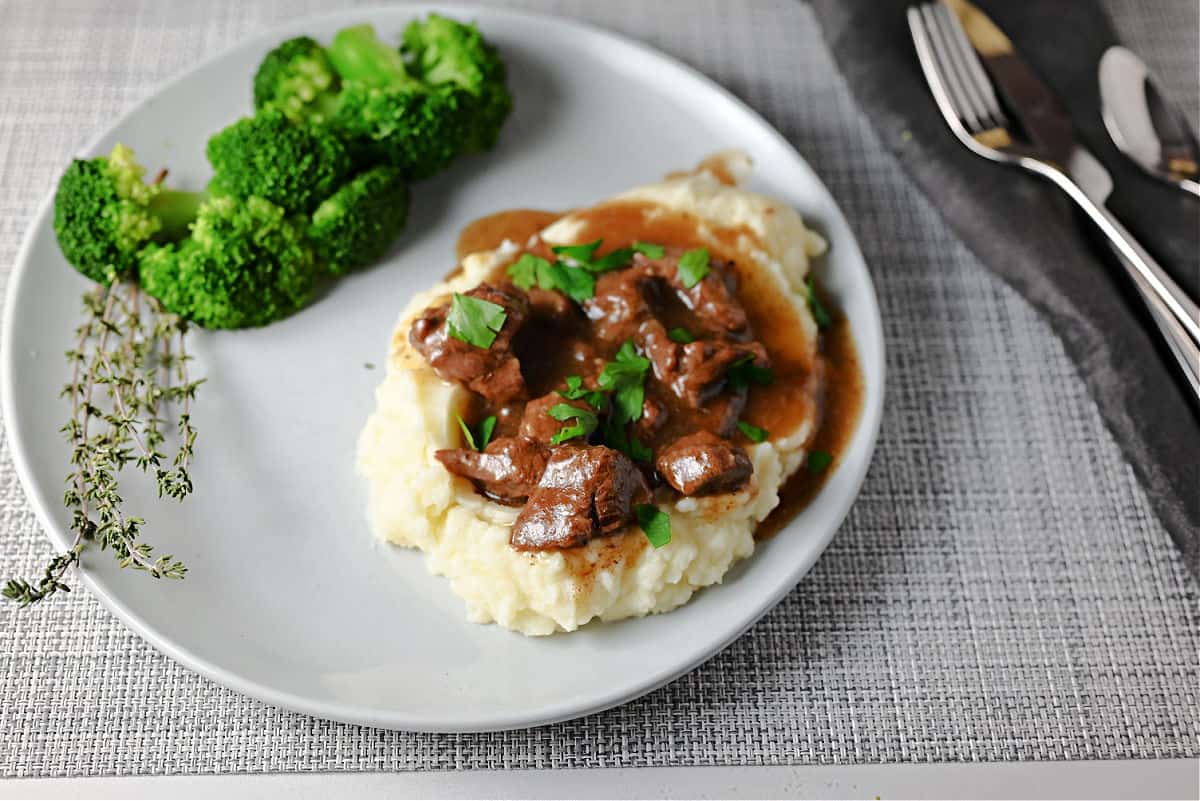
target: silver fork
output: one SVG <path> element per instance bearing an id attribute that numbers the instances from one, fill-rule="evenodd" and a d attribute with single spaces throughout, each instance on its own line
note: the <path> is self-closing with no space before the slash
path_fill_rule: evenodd
<path id="1" fill-rule="evenodd" d="M 973 152 L 993 161 L 1018 166 L 1050 180 L 1073 200 L 1106 237 L 1133 280 L 1200 402 L 1200 309 L 1105 207 L 1093 201 L 1070 174 L 1101 182 L 1110 181 L 1102 165 L 1077 142 L 1065 111 L 1047 107 L 1048 91 L 1039 85 L 1033 88 L 1038 107 L 1030 110 L 1030 123 L 1038 126 L 1037 142 L 1020 132 L 1009 120 L 992 81 L 954 11 L 946 3 L 934 1 L 908 8 L 908 21 L 918 58 L 939 110 L 955 136 Z"/>

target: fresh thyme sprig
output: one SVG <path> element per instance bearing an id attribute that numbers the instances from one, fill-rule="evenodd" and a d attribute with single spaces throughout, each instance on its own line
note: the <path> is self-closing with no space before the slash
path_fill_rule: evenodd
<path id="1" fill-rule="evenodd" d="M 24 607 L 71 590 L 63 578 L 79 562 L 86 542 L 98 543 L 101 550 L 111 548 L 120 566 L 146 571 L 154 578 L 184 578 L 187 568 L 171 555 L 155 556 L 152 547 L 139 539 L 145 520 L 125 513 L 117 479 L 130 463 L 155 479 L 159 495 L 181 500 L 193 491 L 190 470 L 196 434 L 190 418 L 190 405 L 201 382 L 189 379 L 185 320 L 165 312 L 155 299 L 143 297 L 136 283 L 114 281 L 84 295 L 85 321 L 76 331 L 76 345 L 65 354 L 72 366 L 71 378 L 61 394 L 71 402 L 71 417 L 61 430 L 71 444 L 70 470 L 63 499 L 72 516 L 73 543 L 68 550 L 50 559 L 40 580 L 9 579 L 0 593 Z M 177 408 L 175 455 L 170 459 L 165 452 L 170 408 Z"/>

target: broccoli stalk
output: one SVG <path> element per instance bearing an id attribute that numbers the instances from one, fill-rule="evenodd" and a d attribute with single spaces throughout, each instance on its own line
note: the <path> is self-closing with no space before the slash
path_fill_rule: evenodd
<path id="1" fill-rule="evenodd" d="M 145 171 L 130 148 L 118 143 L 108 156 L 74 160 L 60 179 L 54 200 L 54 229 L 64 257 L 82 274 L 95 281 L 107 284 L 114 280 L 132 277 L 137 271 L 137 252 L 150 241 L 166 242 L 184 236 L 203 196 L 192 193 L 165 189 L 159 183 L 146 184 L 143 178 Z"/>

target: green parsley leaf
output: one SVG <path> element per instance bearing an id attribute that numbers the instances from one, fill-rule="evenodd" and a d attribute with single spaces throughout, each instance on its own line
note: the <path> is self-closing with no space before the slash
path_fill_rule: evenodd
<path id="1" fill-rule="evenodd" d="M 709 253 L 706 247 L 685 251 L 679 259 L 678 270 L 680 278 L 685 287 L 691 289 L 710 273 L 709 258 Z"/>
<path id="2" fill-rule="evenodd" d="M 653 457 L 653 451 L 643 443 L 636 436 L 627 434 L 625 424 L 617 424 L 613 417 L 609 416 L 606 421 L 603 431 L 603 440 L 605 445 L 621 452 L 634 461 L 650 461 Z"/>
<path id="3" fill-rule="evenodd" d="M 584 263 L 583 266 L 595 273 L 603 273 L 627 266 L 631 263 L 634 252 L 634 248 L 619 248 L 593 261 Z"/>
<path id="4" fill-rule="evenodd" d="M 473 450 L 481 452 L 485 449 L 491 439 L 497 420 L 496 416 L 492 415 L 481 421 L 477 437 L 468 425 L 460 415 L 456 415 L 458 425 L 468 446 Z"/>
<path id="5" fill-rule="evenodd" d="M 819 473 L 823 472 L 830 466 L 833 461 L 833 455 L 827 451 L 818 450 L 810 452 L 807 463 L 808 470 L 813 473 Z"/>
<path id="6" fill-rule="evenodd" d="M 523 253 L 516 262 L 509 266 L 506 272 L 515 285 L 524 290 L 530 290 L 538 281 L 539 272 L 549 267 L 549 261 L 530 253 Z"/>
<path id="7" fill-rule="evenodd" d="M 480 422 L 479 449 L 481 451 L 485 449 L 491 440 L 497 421 L 496 415 L 490 415 Z"/>
<path id="8" fill-rule="evenodd" d="M 594 297 L 596 280 L 594 275 L 585 268 L 572 266 L 557 262 L 553 265 L 555 286 L 574 301 L 580 303 Z"/>
<path id="9" fill-rule="evenodd" d="M 490 348 L 506 319 L 506 312 L 502 306 L 473 296 L 455 293 L 452 299 L 447 321 L 449 335 L 473 346 L 485 349 Z"/>
<path id="10" fill-rule="evenodd" d="M 669 338 L 673 341 L 682 344 L 688 344 L 694 342 L 696 338 L 688 331 L 684 328 L 680 327 L 671 328 L 667 333 Z"/>
<path id="11" fill-rule="evenodd" d="M 638 504 L 635 509 L 639 524 L 652 546 L 657 549 L 671 542 L 671 531 L 670 518 L 668 514 L 652 504 Z"/>
<path id="12" fill-rule="evenodd" d="M 772 370 L 754 365 L 754 355 L 747 355 L 730 366 L 725 377 L 730 388 L 741 389 L 753 384 L 766 386 L 773 383 L 774 379 Z"/>
<path id="13" fill-rule="evenodd" d="M 456 415 L 457 421 L 466 442 L 471 450 L 480 450 L 476 445 L 475 439 L 470 428 L 460 415 Z"/>
<path id="14" fill-rule="evenodd" d="M 595 430 L 599 424 L 599 420 L 596 414 L 590 410 L 563 403 L 551 407 L 547 412 L 553 419 L 563 422 L 574 419 L 574 424 L 564 427 L 551 438 L 551 444 L 556 445 L 576 437 L 585 437 Z"/>
<path id="15" fill-rule="evenodd" d="M 768 438 L 769 434 L 767 430 L 755 426 L 745 421 L 739 421 L 737 424 L 738 429 L 749 439 L 753 442 L 760 443 L 764 441 Z"/>
<path id="16" fill-rule="evenodd" d="M 644 381 L 651 364 L 649 359 L 638 355 L 632 341 L 627 341 L 620 348 L 613 361 L 608 362 L 602 370 L 597 380 L 599 387 L 613 394 L 614 414 L 618 423 L 632 422 L 641 418 L 644 399 Z"/>
<path id="17" fill-rule="evenodd" d="M 598 410 L 606 409 L 607 401 L 604 393 L 598 390 L 589 390 L 584 388 L 582 378 L 577 375 L 566 376 L 567 389 L 558 391 L 559 395 L 569 400 L 584 400 Z"/>
<path id="18" fill-rule="evenodd" d="M 833 319 L 830 313 L 822 303 L 817 293 L 813 277 L 810 275 L 806 280 L 808 306 L 819 329 L 824 329 L 832 325 Z"/>
<path id="19" fill-rule="evenodd" d="M 639 241 L 635 241 L 632 246 L 633 250 L 646 256 L 652 259 L 657 259 L 662 258 L 665 254 L 665 250 L 664 246 L 657 244 Z"/>
<path id="20" fill-rule="evenodd" d="M 602 243 L 601 238 L 589 243 L 553 246 L 551 249 L 556 254 L 581 263 L 591 262 L 596 251 Z"/>

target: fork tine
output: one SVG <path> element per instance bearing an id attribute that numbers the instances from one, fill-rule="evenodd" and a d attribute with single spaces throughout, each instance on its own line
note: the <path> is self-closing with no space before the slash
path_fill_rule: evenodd
<path id="1" fill-rule="evenodd" d="M 938 2 L 942 26 L 953 49 L 957 54 L 963 77 L 963 82 L 978 104 L 979 115 L 986 127 L 1004 127 L 1008 123 L 1000 105 L 991 80 L 984 69 L 976 51 L 970 42 L 956 13 L 944 2 Z"/>
<path id="2" fill-rule="evenodd" d="M 946 81 L 934 52 L 932 39 L 926 25 L 920 4 L 914 4 L 908 8 L 906 14 L 919 64 L 929 86 L 937 107 L 951 131 L 968 146 L 971 135 L 965 128 L 948 90 Z"/>
<path id="3" fill-rule="evenodd" d="M 963 46 L 966 42 L 956 17 L 948 6 L 943 2 L 930 3 L 931 15 L 946 45 L 946 55 L 963 88 L 965 98 L 982 128 L 993 127 L 988 108 L 975 74 L 971 70 L 970 66 L 975 52 L 965 52 Z"/>
<path id="4" fill-rule="evenodd" d="M 980 130 L 980 122 L 973 110 L 962 81 L 962 77 L 950 56 L 951 50 L 944 32 L 936 20 L 935 3 L 926 3 L 920 6 L 920 12 L 936 66 L 945 86 L 951 104 L 961 123 L 972 133 Z"/>

